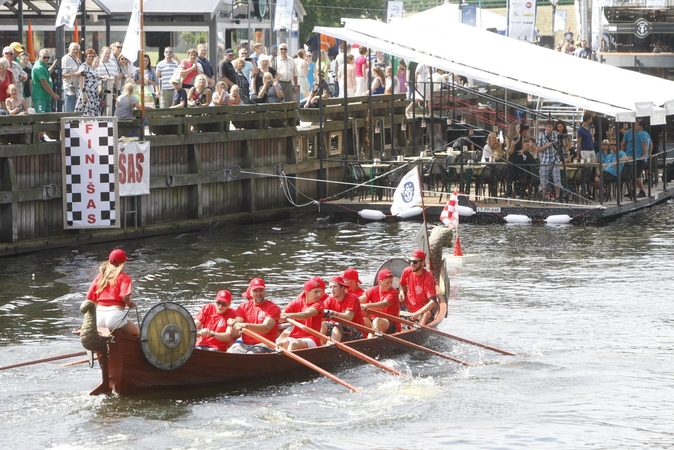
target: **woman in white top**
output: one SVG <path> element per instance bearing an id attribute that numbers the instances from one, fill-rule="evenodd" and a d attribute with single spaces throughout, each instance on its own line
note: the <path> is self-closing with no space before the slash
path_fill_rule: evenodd
<path id="1" fill-rule="evenodd" d="M 484 146 L 482 155 L 481 162 L 490 162 L 495 161 L 502 158 L 504 154 L 502 145 L 498 139 L 495 132 L 491 132 L 488 136 L 487 140 L 487 144 Z"/>

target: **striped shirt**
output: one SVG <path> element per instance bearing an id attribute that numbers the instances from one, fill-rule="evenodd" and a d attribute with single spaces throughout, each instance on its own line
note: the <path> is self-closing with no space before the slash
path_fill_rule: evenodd
<path id="1" fill-rule="evenodd" d="M 169 62 L 165 59 L 157 63 L 156 70 L 158 72 L 160 72 L 161 76 L 159 82 L 162 90 L 172 90 L 174 89 L 170 81 L 173 76 L 175 71 L 178 67 L 178 61 L 176 60 Z"/>

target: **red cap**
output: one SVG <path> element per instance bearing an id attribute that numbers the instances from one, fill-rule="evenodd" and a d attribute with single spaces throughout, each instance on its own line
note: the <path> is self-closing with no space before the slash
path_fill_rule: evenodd
<path id="1" fill-rule="evenodd" d="M 109 262 L 114 265 L 118 265 L 123 263 L 127 261 L 128 259 L 127 255 L 124 250 L 120 249 L 115 249 L 110 253 L 109 258 Z"/>
<path id="2" fill-rule="evenodd" d="M 390 278 L 393 278 L 394 276 L 390 269 L 383 269 L 378 273 L 377 280 L 380 281 Z"/>
<path id="3" fill-rule="evenodd" d="M 248 290 L 251 291 L 257 289 L 264 289 L 266 288 L 264 280 L 261 278 L 255 278 L 250 281 L 250 282 Z"/>
<path id="4" fill-rule="evenodd" d="M 312 281 L 316 281 L 320 286 L 324 291 L 326 287 L 326 284 L 324 280 L 320 277 L 318 276 L 316 276 L 311 278 Z"/>
<path id="5" fill-rule="evenodd" d="M 357 270 L 352 268 L 348 268 L 350 269 L 345 270 L 343 276 L 344 280 L 355 280 L 359 283 L 357 284 L 362 284 L 362 283 L 359 278 L 359 275 Z"/>
<path id="6" fill-rule="evenodd" d="M 324 289 L 321 285 L 316 279 L 312 278 L 304 283 L 303 290 L 307 292 L 317 288 Z"/>
<path id="7" fill-rule="evenodd" d="M 425 261 L 426 259 L 426 255 L 424 251 L 417 249 L 418 250 L 414 250 L 411 254 L 411 258 L 420 260 Z"/>
<path id="8" fill-rule="evenodd" d="M 229 290 L 220 290 L 216 295 L 215 301 L 217 301 L 231 303 L 232 299 L 232 296 Z"/>
<path id="9" fill-rule="evenodd" d="M 335 276 L 330 279 L 330 282 L 334 282 L 339 284 L 343 286 L 348 286 L 348 283 L 340 276 Z"/>

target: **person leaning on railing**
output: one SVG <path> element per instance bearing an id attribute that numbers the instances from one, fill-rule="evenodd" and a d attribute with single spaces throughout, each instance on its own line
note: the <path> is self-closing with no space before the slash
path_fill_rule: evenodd
<path id="1" fill-rule="evenodd" d="M 312 91 L 306 101 L 299 106 L 306 108 L 319 108 L 319 99 L 326 99 L 330 97 L 330 87 L 324 79 L 324 72 L 319 70 L 318 75 L 318 82 L 315 83 Z"/>
<path id="2" fill-rule="evenodd" d="M 141 106 L 137 98 L 133 95 L 136 90 L 136 84 L 132 81 L 127 81 L 122 88 L 122 95 L 118 96 L 115 112 L 115 116 L 120 119 L 133 119 L 133 108 L 140 109 Z"/>

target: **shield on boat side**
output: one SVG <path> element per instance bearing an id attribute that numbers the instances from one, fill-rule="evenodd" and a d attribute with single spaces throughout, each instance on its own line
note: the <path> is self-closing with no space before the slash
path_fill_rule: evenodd
<path id="1" fill-rule="evenodd" d="M 186 363 L 192 355 L 196 339 L 196 328 L 193 318 L 185 308 L 178 304 L 170 302 L 164 302 L 152 307 L 143 320 L 140 330 L 140 340 L 143 353 L 148 362 L 155 367 L 162 370 L 174 370 Z"/>
<path id="2" fill-rule="evenodd" d="M 408 261 L 401 258 L 392 258 L 383 263 L 379 268 L 375 274 L 373 286 L 377 285 L 377 278 L 380 272 L 385 269 L 391 270 L 394 276 L 393 281 L 393 287 L 398 290 L 400 283 L 400 278 L 403 270 L 409 265 Z"/>

